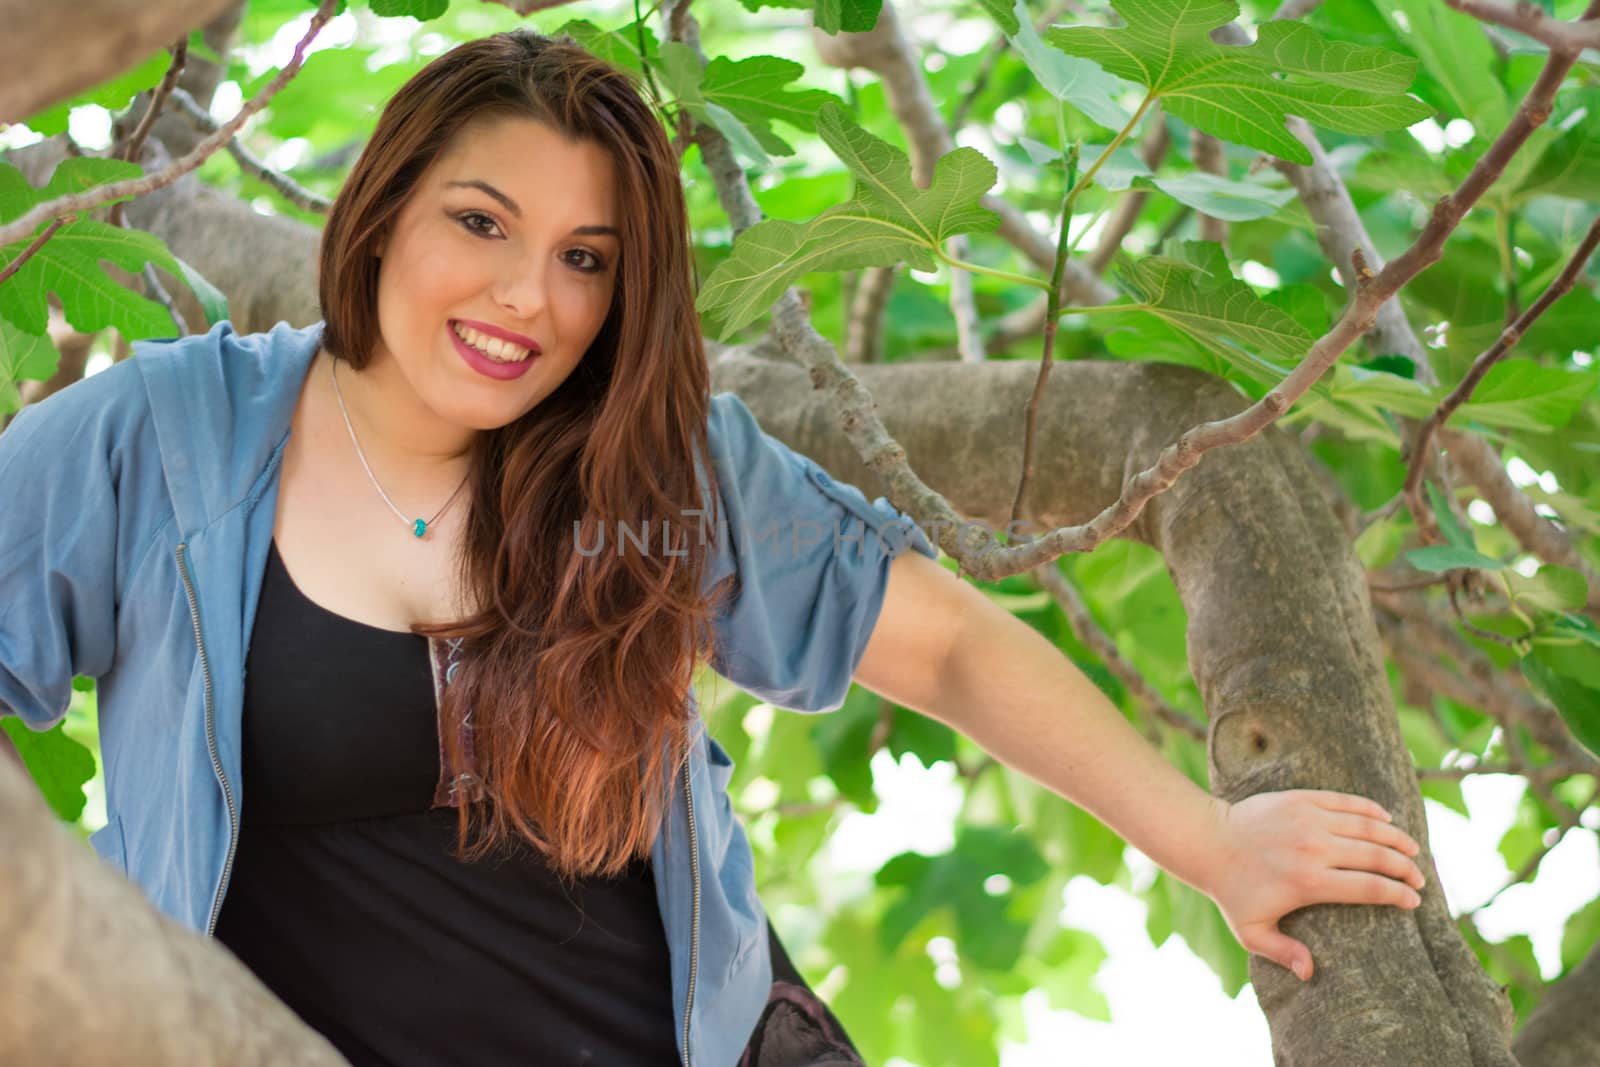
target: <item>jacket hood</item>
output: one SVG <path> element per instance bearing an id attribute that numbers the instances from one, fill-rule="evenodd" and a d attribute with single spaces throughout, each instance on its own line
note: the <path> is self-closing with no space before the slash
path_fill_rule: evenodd
<path id="1" fill-rule="evenodd" d="M 321 321 L 300 329 L 281 321 L 265 333 L 241 335 L 224 319 L 203 335 L 134 343 L 135 364 L 141 369 L 179 530 L 189 537 L 258 491 L 271 458 L 285 442 L 303 382 L 326 325 Z"/>

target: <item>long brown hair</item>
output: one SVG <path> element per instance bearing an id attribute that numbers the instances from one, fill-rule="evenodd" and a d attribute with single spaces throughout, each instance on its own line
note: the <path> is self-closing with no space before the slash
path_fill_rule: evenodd
<path id="1" fill-rule="evenodd" d="M 621 252 L 609 314 L 594 342 L 565 381 L 533 410 L 506 426 L 476 435 L 470 456 L 473 501 L 460 560 L 462 588 L 476 595 L 477 614 L 454 623 L 413 626 L 423 636 L 464 638 L 462 668 L 445 691 L 443 720 L 458 725 L 471 709 L 475 766 L 467 769 L 456 729 L 445 729 L 446 764 L 478 774 L 486 794 L 460 804 L 458 854 L 473 860 L 518 837 L 533 844 L 563 876 L 611 875 L 650 851 L 687 746 L 685 695 L 698 657 L 709 654 L 709 599 L 699 591 L 708 545 L 688 517 L 717 495 L 697 472 L 691 456 L 705 455 L 710 375 L 694 310 L 691 244 L 677 159 L 659 122 L 629 76 L 566 40 L 519 29 L 460 44 L 424 67 L 392 96 L 332 208 L 321 239 L 319 283 L 326 349 L 361 369 L 378 342 L 376 243 L 429 166 L 469 121 L 484 116 L 527 116 L 608 151 L 617 175 Z M 619 523 L 649 537 L 649 551 L 592 551 L 598 537 L 619 535 Z M 469 852 L 462 845 L 478 808 L 489 818 Z"/>

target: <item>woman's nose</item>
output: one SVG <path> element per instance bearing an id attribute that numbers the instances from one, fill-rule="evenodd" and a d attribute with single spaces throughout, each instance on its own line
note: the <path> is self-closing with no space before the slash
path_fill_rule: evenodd
<path id="1" fill-rule="evenodd" d="M 540 266 L 524 263 L 502 280 L 495 296 L 496 301 L 511 314 L 522 320 L 532 319 L 545 309 L 548 298 L 546 292 L 546 273 Z"/>

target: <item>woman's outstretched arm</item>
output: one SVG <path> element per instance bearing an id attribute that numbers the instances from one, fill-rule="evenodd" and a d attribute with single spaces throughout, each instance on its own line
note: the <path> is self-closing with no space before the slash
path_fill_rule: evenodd
<path id="1" fill-rule="evenodd" d="M 932 560 L 908 552 L 892 562 L 885 601 L 853 679 L 872 690 L 951 726 L 1006 764 L 1086 809 L 1169 872 L 1213 898 L 1243 947 L 1287 967 L 1306 981 L 1313 971 L 1309 948 L 1278 930 L 1278 919 L 1299 908 L 1324 902 L 1416 906 L 1424 879 L 1412 859 L 1419 847 L 1369 798 L 1328 791 L 1298 790 L 1257 794 L 1232 805 L 1199 789 L 1140 736 L 1102 692 L 1045 638 Z"/>

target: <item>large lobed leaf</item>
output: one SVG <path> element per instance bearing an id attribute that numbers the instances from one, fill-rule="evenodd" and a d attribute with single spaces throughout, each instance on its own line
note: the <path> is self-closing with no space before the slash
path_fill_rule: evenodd
<path id="1" fill-rule="evenodd" d="M 54 375 L 59 364 L 59 355 L 48 335 L 25 333 L 0 316 L 0 416 L 18 410 L 22 405 L 22 398 L 16 384 L 20 380 L 47 380 Z"/>
<path id="2" fill-rule="evenodd" d="M 1010 20 L 1015 26 L 1006 30 L 1013 46 L 1043 88 L 1057 99 L 1070 104 L 1099 124 L 1111 129 L 1119 129 L 1127 124 L 1130 114 L 1116 100 L 1134 85 L 1112 75 L 1093 62 L 1049 47 L 1035 31 L 1022 0 L 1018 0 Z M 1002 0 L 992 0 L 992 9 L 1002 6 Z"/>
<path id="3" fill-rule="evenodd" d="M 1168 256 L 1151 256 L 1125 265 L 1118 271 L 1120 279 L 1139 295 L 1139 303 L 1128 307 L 1157 316 L 1229 361 L 1242 364 L 1246 373 L 1282 376 L 1283 370 L 1252 357 L 1251 352 L 1266 354 L 1290 364 L 1298 362 L 1315 340 L 1310 332 L 1287 313 L 1263 301 L 1248 285 L 1232 278 Z"/>
<path id="4" fill-rule="evenodd" d="M 857 179 L 856 193 L 849 201 L 831 208 L 804 224 L 770 219 L 750 228 L 736 240 L 731 254 L 707 279 L 696 304 L 700 312 L 719 321 L 723 339 L 758 317 L 796 280 L 810 271 L 852 269 L 905 262 L 917 269 L 931 270 L 943 241 L 958 234 L 994 230 L 999 217 L 979 204 L 998 176 L 993 164 L 973 148 L 959 148 L 938 160 L 929 189 L 920 189 L 913 183 L 907 155 L 859 127 L 842 106 L 829 102 L 818 115 L 817 132 Z"/>
<path id="5" fill-rule="evenodd" d="M 174 256 L 160 239 L 146 232 L 112 226 L 92 219 L 79 218 L 60 227 L 0 288 L 0 315 L 25 334 L 44 335 L 47 329 L 47 295 L 52 292 L 61 300 L 67 322 L 82 333 L 115 327 L 128 341 L 167 335 L 175 327 L 166 309 L 112 280 L 100 265 L 103 260 L 133 272 L 150 262 L 189 282 L 213 323 L 227 316 L 226 305 L 218 292 Z M 43 188 L 32 188 L 18 169 L 0 163 L 0 222 L 16 218 L 34 205 L 70 193 L 143 173 L 138 166 L 124 161 L 91 157 L 72 157 L 61 162 Z M 0 250 L 0 268 L 17 259 L 31 242 L 19 241 Z"/>
<path id="6" fill-rule="evenodd" d="M 754 56 L 736 62 L 720 55 L 702 67 L 698 56 L 687 45 L 668 41 L 651 60 L 665 88 L 698 120 L 715 126 L 740 154 L 759 167 L 768 165 L 767 153 L 792 156 L 795 149 L 772 130 L 772 122 L 780 121 L 809 132 L 815 130 L 816 117 L 821 108 L 838 98 L 819 89 L 794 89 L 790 85 L 805 72 L 801 64 L 774 56 Z"/>
<path id="7" fill-rule="evenodd" d="M 1404 94 L 1415 72 L 1415 61 L 1378 48 L 1328 42 L 1309 26 L 1278 21 L 1262 26 L 1257 41 L 1248 47 L 1222 46 L 1210 40 L 1211 31 L 1232 21 L 1240 12 L 1233 0 L 1115 0 L 1113 6 L 1128 25 L 1121 28 L 1074 27 L 1051 30 L 1047 40 L 1065 53 L 1092 60 L 1112 74 L 1139 83 L 1179 118 L 1206 132 L 1304 164 L 1312 162 L 1308 150 L 1284 128 L 1287 115 L 1299 115 L 1317 125 L 1347 133 L 1375 133 L 1407 126 L 1431 115 L 1430 107 Z"/>

